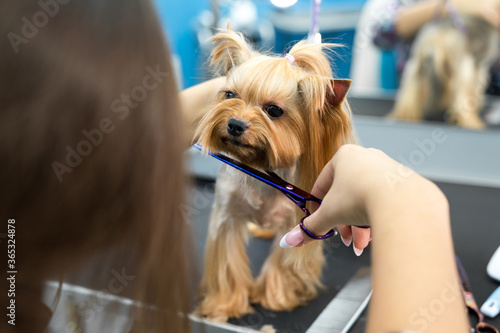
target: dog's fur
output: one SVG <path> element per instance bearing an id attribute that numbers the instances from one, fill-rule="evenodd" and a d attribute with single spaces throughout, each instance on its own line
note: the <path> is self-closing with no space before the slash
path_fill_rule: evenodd
<path id="1" fill-rule="evenodd" d="M 399 95 L 392 116 L 400 119 L 416 121 L 426 118 L 435 119 L 440 119 L 444 117 L 451 123 L 459 126 L 478 129 L 484 127 L 484 123 L 479 116 L 488 82 L 488 75 L 491 65 L 498 60 L 499 52 L 499 32 L 487 22 L 480 18 L 469 16 L 462 17 L 465 28 L 465 32 L 458 29 L 450 18 L 445 18 L 429 23 L 419 33 L 412 48 L 411 55 L 403 74 Z"/>
<path id="2" fill-rule="evenodd" d="M 335 44 L 312 45 L 301 41 L 288 52 L 296 59 L 294 64 L 282 56 L 266 55 L 253 51 L 240 34 L 232 32 L 229 25 L 228 30 L 213 37 L 212 63 L 219 67 L 227 78 L 227 82 L 209 111 L 200 122 L 194 140 L 209 152 L 223 152 L 248 165 L 264 170 L 274 171 L 288 181 L 309 192 L 322 169 L 342 144 L 354 142 L 350 110 L 345 98 L 350 85 L 350 80 L 334 80 L 325 50 Z M 278 311 L 290 310 L 317 295 L 323 262 L 322 242 L 316 242 L 303 248 L 283 249 L 277 246 L 282 235 L 296 225 L 304 213 L 278 191 L 230 167 L 223 165 L 217 179 L 215 201 L 210 221 L 200 302 L 197 309 L 197 313 L 217 321 L 225 321 L 229 317 L 239 317 L 252 311 L 251 303 L 258 303 L 266 308 Z M 252 276 L 245 248 L 248 221 L 277 230 L 271 253 L 255 282 Z M 236 118 L 244 122 L 248 127 L 241 136 L 231 135 L 227 128 L 230 118 Z M 284 110 L 283 116 L 273 118 L 264 110 L 271 105 L 276 105 Z"/>

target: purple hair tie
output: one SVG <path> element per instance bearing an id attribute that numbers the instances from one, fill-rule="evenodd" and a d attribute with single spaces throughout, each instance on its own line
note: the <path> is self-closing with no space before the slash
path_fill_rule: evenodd
<path id="1" fill-rule="evenodd" d="M 295 59 L 291 54 L 287 53 L 286 54 L 284 57 L 288 59 L 292 65 L 295 61 Z"/>
<path id="2" fill-rule="evenodd" d="M 467 30 L 463 19 L 460 15 L 454 3 L 448 0 L 445 3 L 446 8 L 452 21 L 454 25 L 462 34 L 466 34 Z"/>

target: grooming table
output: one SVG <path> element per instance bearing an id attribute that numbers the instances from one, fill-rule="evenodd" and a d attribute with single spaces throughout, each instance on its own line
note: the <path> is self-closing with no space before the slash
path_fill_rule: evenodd
<path id="1" fill-rule="evenodd" d="M 280 332 L 305 332 L 350 279 L 359 273 L 358 280 L 365 278 L 366 283 L 361 283 L 361 288 L 366 287 L 367 291 L 358 296 L 354 304 L 362 303 L 370 291 L 369 270 L 367 270 L 370 260 L 369 249 L 360 257 L 356 257 L 351 248 L 345 248 L 338 235 L 325 241 L 325 249 L 327 265 L 324 271 L 324 277 L 323 281 L 326 287 L 321 293 L 319 297 L 311 301 L 307 305 L 290 312 L 275 313 L 256 306 L 256 312 L 240 319 L 232 319 L 226 324 L 215 324 L 198 320 L 194 318 L 195 328 L 194 332 L 203 332 L 199 329 L 205 324 L 207 333 L 215 332 L 258 332 L 263 325 L 271 325 Z M 193 221 L 194 239 L 198 240 L 196 251 L 198 258 L 198 267 L 202 267 L 205 242 L 208 226 L 208 221 L 212 203 L 213 183 L 199 180 L 188 197 L 194 198 L 192 202 L 187 201 L 188 206 L 194 208 Z M 270 249 L 271 241 L 255 238 L 251 238 L 247 248 L 253 273 L 257 275 Z M 200 195 L 209 200 L 201 200 Z M 207 204 L 200 205 L 200 201 Z M 241 331 L 241 326 L 246 329 Z"/>

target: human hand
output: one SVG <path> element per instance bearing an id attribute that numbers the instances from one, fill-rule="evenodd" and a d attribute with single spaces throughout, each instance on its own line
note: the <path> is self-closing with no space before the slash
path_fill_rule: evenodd
<path id="1" fill-rule="evenodd" d="M 189 141 L 189 145 L 191 146 L 196 127 L 208 110 L 207 105 L 209 105 L 220 90 L 226 83 L 226 77 L 218 77 L 193 86 L 182 91 L 179 95 L 182 107 L 182 114 L 187 125 L 187 129 Z"/>
<path id="2" fill-rule="evenodd" d="M 487 21 L 495 27 L 500 29 L 500 0 L 484 0 L 480 1 L 462 0 L 451 0 L 459 13 L 464 14 L 480 17 Z"/>
<path id="3" fill-rule="evenodd" d="M 365 247 L 369 244 L 371 233 L 370 229 L 354 227 L 353 225 L 370 225 L 368 218 L 367 209 L 370 199 L 394 191 L 393 176 L 399 177 L 403 175 L 409 177 L 417 174 L 395 161 L 379 150 L 369 149 L 354 145 L 343 145 L 332 159 L 324 168 L 316 181 L 311 193 L 324 201 L 319 207 L 311 207 L 312 214 L 304 220 L 304 225 L 312 232 L 317 235 L 323 235 L 336 226 L 346 247 L 352 242 L 355 254 L 360 255 Z M 302 246 L 314 241 L 305 235 L 298 226 L 286 235 L 279 244 L 283 247 Z"/>

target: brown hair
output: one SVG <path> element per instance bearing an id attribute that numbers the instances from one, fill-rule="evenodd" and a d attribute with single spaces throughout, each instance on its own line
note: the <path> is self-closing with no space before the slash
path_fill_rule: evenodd
<path id="1" fill-rule="evenodd" d="M 134 299 L 144 304 L 154 305 L 153 310 L 144 312 L 137 327 L 141 331 L 186 332 L 188 323 L 185 316 L 182 320 L 178 312 L 188 313 L 190 309 L 187 280 L 189 244 L 185 225 L 181 219 L 179 206 L 183 198 L 182 153 L 186 140 L 182 137 L 177 93 L 164 37 L 150 1 L 132 0 L 60 0 L 34 1 L 2 0 L 0 7 L 0 155 L 0 203 L 1 233 L 6 233 L 8 219 L 15 219 L 17 307 L 16 326 L 7 325 L 5 318 L 0 321 L 0 331 L 7 332 L 11 329 L 33 332 L 43 331 L 44 320 L 35 318 L 40 312 L 33 303 L 39 301 L 44 280 L 57 278 L 58 274 L 76 269 L 90 257 L 110 252 L 114 254 L 108 265 L 123 264 L 126 258 L 133 262 L 127 272 L 136 278 L 129 284 L 134 291 Z M 5 310 L 7 302 L 5 279 L 1 279 L 0 306 Z M 7 253 L 6 242 L 3 238 L 1 253 Z"/>

